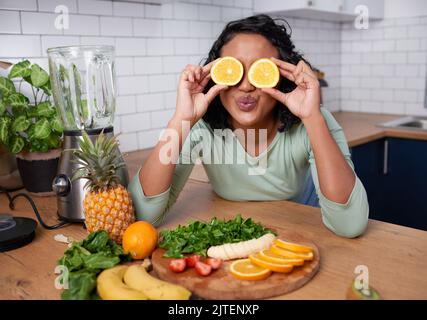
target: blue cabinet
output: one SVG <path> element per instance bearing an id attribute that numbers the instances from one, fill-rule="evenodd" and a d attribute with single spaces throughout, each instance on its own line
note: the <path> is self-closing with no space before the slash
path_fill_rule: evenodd
<path id="1" fill-rule="evenodd" d="M 423 230 L 427 230 L 427 141 L 393 138 L 385 138 L 352 148 L 351 150 L 356 172 L 366 188 L 370 209 L 370 218 Z"/>

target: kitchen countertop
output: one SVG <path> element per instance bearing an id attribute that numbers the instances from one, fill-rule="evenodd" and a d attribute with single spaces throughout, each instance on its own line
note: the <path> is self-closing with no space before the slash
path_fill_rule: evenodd
<path id="1" fill-rule="evenodd" d="M 190 219 L 200 219 L 207 220 L 214 216 L 230 219 L 240 212 L 244 217 L 251 217 L 267 225 L 273 225 L 279 229 L 292 229 L 311 239 L 320 248 L 321 264 L 318 274 L 303 287 L 277 299 L 345 299 L 346 292 L 356 274 L 354 269 L 358 266 L 368 267 L 370 285 L 377 289 L 384 299 L 427 299 L 427 232 L 373 220 L 369 221 L 368 229 L 361 237 L 354 239 L 347 239 L 336 236 L 322 224 L 320 209 L 302 205 L 287 201 L 259 202 L 233 202 L 219 198 L 200 175 L 201 171 L 193 174 L 181 193 L 178 202 L 174 205 L 161 228 L 169 228 L 185 223 Z M 52 231 L 38 227 L 34 241 L 28 246 L 8 252 L 0 253 L 0 299 L 59 299 L 60 291 L 54 287 L 56 262 L 66 249 L 66 245 L 54 241 L 53 236 L 59 232 L 77 239 L 83 239 L 87 234 L 82 225 L 74 224 L 61 229 Z M 370 115 L 341 112 L 334 115 L 343 127 L 350 145 L 356 145 L 390 134 L 389 130 L 374 128 L 373 123 L 391 120 L 399 116 Z M 43 217 L 49 225 L 56 223 L 56 201 L 54 197 L 41 198 L 33 197 Z M 134 175 L 149 152 L 144 150 L 131 153 L 126 158 L 130 174 Z M 16 204 L 16 210 L 10 212 L 16 216 L 34 217 L 29 205 L 20 198 Z M 5 195 L 0 195 L 0 212 L 9 212 Z M 404 137 L 413 137 L 411 132 L 396 132 L 390 133 Z M 427 139 L 426 135 L 418 138 Z M 359 125 L 361 133 L 357 131 Z"/>
<path id="2" fill-rule="evenodd" d="M 337 121 L 342 127 L 347 140 L 350 147 L 352 147 L 382 138 L 389 137 L 423 140 L 427 140 L 427 131 L 416 130 L 397 128 L 387 128 L 378 126 L 375 124 L 386 122 L 403 117 L 402 115 L 392 115 L 368 113 L 346 112 L 335 112 L 333 115 Z"/>

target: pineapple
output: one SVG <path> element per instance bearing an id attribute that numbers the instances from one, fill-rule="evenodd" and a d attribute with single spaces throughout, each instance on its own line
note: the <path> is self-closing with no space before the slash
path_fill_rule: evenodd
<path id="1" fill-rule="evenodd" d="M 119 153 L 114 151 L 119 143 L 116 136 L 108 137 L 101 132 L 94 144 L 85 131 L 79 142 L 80 149 L 74 150 L 76 161 L 80 166 L 74 174 L 73 179 L 83 178 L 88 180 L 84 186 L 87 190 L 83 203 L 86 229 L 90 232 L 101 230 L 106 230 L 111 238 L 118 243 L 121 244 L 124 231 L 135 219 L 132 201 L 128 192 L 124 186 L 120 185 L 117 170 L 125 165 L 121 159 Z"/>

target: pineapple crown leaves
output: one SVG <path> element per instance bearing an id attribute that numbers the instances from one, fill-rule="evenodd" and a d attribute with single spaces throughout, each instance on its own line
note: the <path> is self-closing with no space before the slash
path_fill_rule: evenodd
<path id="1" fill-rule="evenodd" d="M 86 132 L 84 130 L 79 141 L 79 145 L 80 149 L 70 149 L 76 158 L 72 161 L 80 166 L 74 173 L 72 179 L 73 181 L 79 179 L 88 179 L 83 188 L 87 188 L 91 191 L 98 191 L 106 188 L 115 187 L 119 182 L 119 177 L 117 174 L 117 170 L 126 165 L 121 159 L 120 153 L 114 151 L 118 144 L 117 135 L 110 137 L 106 136 L 103 131 L 101 133 L 93 143 Z"/>

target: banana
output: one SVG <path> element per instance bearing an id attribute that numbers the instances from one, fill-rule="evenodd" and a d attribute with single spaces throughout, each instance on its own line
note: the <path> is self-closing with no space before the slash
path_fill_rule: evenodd
<path id="1" fill-rule="evenodd" d="M 192 293 L 184 287 L 166 282 L 153 277 L 147 272 L 143 266 L 139 265 L 133 265 L 129 266 L 124 275 L 124 282 L 130 287 L 141 292 L 145 295 L 150 299 L 155 300 L 188 300 Z"/>
<path id="2" fill-rule="evenodd" d="M 275 239 L 275 235 L 268 233 L 256 239 L 248 240 L 236 243 L 227 243 L 222 245 L 214 246 L 210 247 L 207 252 L 209 257 L 218 258 L 225 260 L 229 260 L 239 258 L 245 258 L 252 254 L 256 253 L 264 249 L 268 249 L 272 244 Z"/>
<path id="3" fill-rule="evenodd" d="M 100 297 L 104 300 L 147 300 L 147 296 L 143 293 L 128 286 L 123 282 L 124 275 L 128 268 L 128 266 L 117 266 L 109 269 L 107 269 L 101 272 L 97 279 L 97 290 Z"/>

